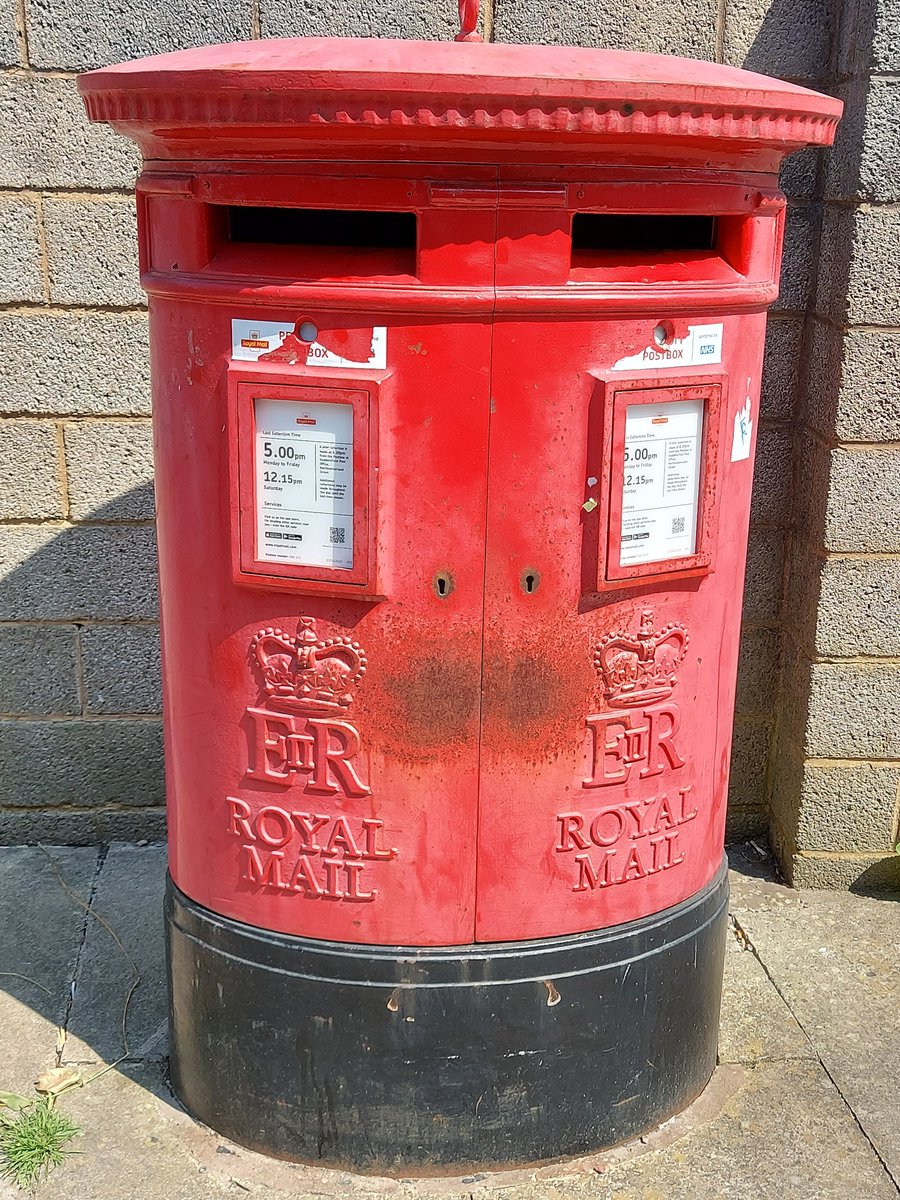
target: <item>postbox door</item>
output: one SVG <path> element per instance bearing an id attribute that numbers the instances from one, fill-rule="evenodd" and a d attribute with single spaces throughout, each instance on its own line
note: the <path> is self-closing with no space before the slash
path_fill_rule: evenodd
<path id="1" fill-rule="evenodd" d="M 205 283 L 236 293 L 228 305 L 155 295 L 151 309 L 156 359 L 160 553 L 164 591 L 168 784 L 173 881 L 197 903 L 267 931 L 354 943 L 415 946 L 470 943 L 474 935 L 477 806 L 494 219 L 491 173 L 475 207 L 433 185 L 387 172 L 328 180 L 306 171 L 213 175 L 203 180 L 203 202 L 147 192 L 153 270 L 184 261 L 180 241 L 214 245 Z M 427 304 L 450 274 L 477 290 L 475 306 L 463 312 L 430 311 Z M 397 227 L 384 220 L 396 209 L 414 208 Z M 185 346 L 194 368 L 184 373 Z"/>
<path id="2" fill-rule="evenodd" d="M 391 321 L 387 343 L 397 350 L 397 372 L 379 382 L 367 374 L 241 363 L 232 389 L 239 443 L 243 435 L 251 486 L 266 473 L 300 472 L 304 468 L 268 466 L 277 456 L 264 444 L 296 446 L 314 461 L 310 441 L 267 436 L 314 416 L 326 431 L 353 419 L 354 482 L 377 468 L 374 544 L 387 599 L 321 594 L 287 573 L 277 592 L 269 578 L 228 588 L 230 523 L 218 498 L 228 487 L 222 434 L 225 398 L 211 390 L 193 404 L 160 404 L 159 431 L 164 446 L 190 445 L 217 473 L 180 473 L 177 455 L 164 453 L 159 462 L 170 502 L 160 511 L 161 547 L 169 582 L 165 651 L 170 661 L 187 667 L 168 673 L 168 695 L 173 879 L 191 898 L 246 924 L 299 936 L 384 945 L 460 944 L 473 939 L 479 707 L 482 649 L 484 530 L 490 326 L 485 320 L 454 323 Z M 193 342 L 209 360 L 228 333 L 228 315 L 211 306 L 206 319 L 156 304 L 157 330 L 167 320 L 178 333 L 190 317 Z M 280 564 L 232 555 L 232 564 L 274 572 Z M 198 648 L 197 609 L 208 624 L 211 649 Z M 314 480 L 339 478 L 332 453 Z M 357 452 L 365 432 L 368 461 Z M 459 365 L 474 345 L 471 365 Z M 345 316 L 349 329 L 363 321 Z"/>
<path id="3" fill-rule="evenodd" d="M 720 864 L 752 458 L 751 439 L 735 453 L 741 406 L 756 403 L 765 315 L 697 317 L 671 299 L 672 336 L 681 344 L 712 323 L 715 353 L 690 352 L 686 364 L 636 362 L 653 339 L 660 313 L 579 307 L 575 296 L 555 318 L 516 312 L 516 296 L 539 261 L 545 287 L 571 283 L 569 262 L 555 252 L 567 243 L 571 214 L 555 211 L 502 213 L 498 249 L 498 313 L 494 332 L 488 504 L 476 932 L 478 941 L 529 939 L 602 928 L 658 912 L 698 892 Z M 652 497 L 665 458 L 668 509 Z M 547 253 L 524 252 L 538 229 Z"/>
<path id="4" fill-rule="evenodd" d="M 480 769 L 476 937 L 480 941 L 513 940 L 602 928 L 660 911 L 702 889 L 720 862 L 730 706 L 729 672 L 733 671 L 740 598 L 741 569 L 731 570 L 738 596 L 726 595 L 705 568 L 684 567 L 684 578 L 659 579 L 657 562 L 637 563 L 647 574 L 615 578 L 601 591 L 592 575 L 598 555 L 614 556 L 629 567 L 655 549 L 621 549 L 619 531 L 656 518 L 622 511 L 623 478 L 650 480 L 669 453 L 668 482 L 675 489 L 693 467 L 701 475 L 683 485 L 689 503 L 662 511 L 667 533 L 703 522 L 704 463 L 722 453 L 714 433 L 723 382 L 660 376 L 645 380 L 601 381 L 586 367 L 599 347 L 590 321 L 555 327 L 552 338 L 542 342 L 528 323 L 510 322 L 496 327 L 485 599 L 483 711 Z M 594 509 L 589 499 L 604 490 L 612 502 Z"/>

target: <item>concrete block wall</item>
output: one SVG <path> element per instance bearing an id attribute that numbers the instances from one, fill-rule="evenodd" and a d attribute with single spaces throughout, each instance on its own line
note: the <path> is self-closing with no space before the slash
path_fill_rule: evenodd
<path id="1" fill-rule="evenodd" d="M 213 0 L 195 11 L 127 0 L 0 0 L 0 477 L 0 739 L 0 841 L 157 836 L 163 821 L 145 317 L 136 275 L 132 186 L 138 160 L 129 142 L 85 121 L 73 86 L 76 71 L 131 57 L 214 41 L 311 34 L 451 37 L 456 25 L 454 0 L 426 0 L 413 7 L 391 0 L 308 1 L 300 7 L 281 0 Z M 739 837 L 764 833 L 777 795 L 779 840 L 790 857 L 795 838 L 807 838 L 839 779 L 852 808 L 867 802 L 870 826 L 882 828 L 891 759 L 850 758 L 857 773 L 834 776 L 826 757 L 807 770 L 802 735 L 778 717 L 787 701 L 798 710 L 841 684 L 840 676 L 803 674 L 813 663 L 806 627 L 818 623 L 817 599 L 799 619 L 795 584 L 804 562 L 795 492 L 822 504 L 822 532 L 856 546 L 860 533 L 852 461 L 832 452 L 832 438 L 852 455 L 859 440 L 888 443 L 867 459 L 890 506 L 899 344 L 891 329 L 889 272 L 898 266 L 890 240 L 897 121 L 869 94 L 894 97 L 888 73 L 897 48 L 885 14 L 897 0 L 588 0 L 494 0 L 482 4 L 482 33 L 498 41 L 565 42 L 688 55 L 763 71 L 819 87 L 845 86 L 852 113 L 843 151 L 827 166 L 818 152 L 802 152 L 787 165 L 783 181 L 790 203 L 783 294 L 770 323 L 746 592 L 731 794 L 731 832 Z M 887 533 L 877 548 L 879 512 L 866 504 L 869 556 L 858 560 L 836 549 L 820 592 L 871 650 L 896 637 L 883 613 L 895 577 Z M 841 658 L 846 635 L 822 618 L 818 653 Z M 848 244 L 880 257 L 875 279 L 869 278 L 863 258 L 841 259 Z M 882 323 L 874 329 L 840 314 L 843 275 L 849 311 Z M 817 448 L 803 474 L 797 449 L 808 437 Z M 829 824 L 835 854 L 847 841 L 837 818 Z M 891 678 L 872 675 L 868 695 L 874 703 Z M 836 732 L 819 716 L 819 745 Z M 867 181 L 864 195 L 849 192 L 847 179 Z M 849 29 L 856 38 L 836 63 Z M 827 264 L 819 264 L 824 220 Z M 821 498 L 832 475 L 831 501 Z M 808 652 L 795 670 L 799 646 Z"/>
<path id="2" fill-rule="evenodd" d="M 900 766 L 900 375 L 900 4 L 897 0 L 848 0 L 843 9 L 831 61 L 831 87 L 848 106 L 837 145 L 821 172 L 822 233 L 813 300 L 801 356 L 801 380 L 795 429 L 795 524 L 786 577 L 787 610 L 783 688 L 772 775 L 772 830 L 787 876 L 799 886 L 900 887 L 900 857 L 897 853 Z"/>
<path id="3" fill-rule="evenodd" d="M 159 836 L 164 828 L 148 360 L 144 301 L 136 280 L 133 185 L 138 159 L 128 143 L 86 123 L 74 87 L 74 49 L 91 41 L 87 25 L 71 41 L 65 22 L 86 20 L 89 7 L 0 5 L 0 679 L 0 840 L 73 842 Z"/>

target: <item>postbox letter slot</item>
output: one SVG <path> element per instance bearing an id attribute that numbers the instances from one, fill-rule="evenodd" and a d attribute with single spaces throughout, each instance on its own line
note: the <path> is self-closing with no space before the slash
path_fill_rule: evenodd
<path id="1" fill-rule="evenodd" d="M 583 252 L 592 254 L 605 252 L 620 253 L 677 250 L 710 250 L 716 243 L 716 221 L 714 217 L 701 215 L 591 213 L 576 213 L 573 219 L 572 236 L 572 258 Z"/>
<path id="2" fill-rule="evenodd" d="M 573 215 L 569 277 L 572 282 L 603 280 L 610 283 L 645 286 L 648 281 L 647 270 L 653 269 L 652 281 L 695 285 L 699 282 L 735 283 L 743 281 L 744 259 L 733 260 L 732 246 L 744 216 L 698 214 L 578 212 Z"/>
<path id="3" fill-rule="evenodd" d="M 296 208 L 231 206 L 229 210 L 231 242 L 237 242 L 365 248 L 400 249 L 416 250 L 416 216 L 409 212 L 327 210 Z"/>
<path id="4" fill-rule="evenodd" d="M 227 233 L 212 264 L 213 269 L 241 275 L 267 273 L 275 276 L 288 275 L 295 279 L 325 279 L 332 280 L 393 277 L 415 277 L 418 228 L 416 213 L 392 211 L 325 210 L 295 207 L 211 206 L 222 207 L 227 215 Z"/>

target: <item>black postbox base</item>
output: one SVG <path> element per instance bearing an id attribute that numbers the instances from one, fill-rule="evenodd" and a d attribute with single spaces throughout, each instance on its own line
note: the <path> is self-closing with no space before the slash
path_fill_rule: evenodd
<path id="1" fill-rule="evenodd" d="M 194 1115 L 239 1144 L 279 1157 L 370 1172 L 443 1173 L 534 1162 L 607 1148 L 648 1130 L 688 1105 L 703 1090 L 715 1066 L 726 925 L 727 877 L 724 866 L 711 884 L 692 898 L 654 916 L 598 932 L 525 942 L 442 948 L 379 947 L 309 940 L 257 930 L 201 909 L 170 883 L 166 905 L 171 988 L 171 1077 L 177 1095 Z"/>

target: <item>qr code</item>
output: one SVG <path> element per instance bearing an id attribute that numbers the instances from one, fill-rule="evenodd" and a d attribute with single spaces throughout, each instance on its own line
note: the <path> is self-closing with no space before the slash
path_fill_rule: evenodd
<path id="1" fill-rule="evenodd" d="M 342 527 L 330 527 L 330 543 L 334 545 L 343 545 L 345 542 L 345 529 Z"/>
<path id="2" fill-rule="evenodd" d="M 672 518 L 671 529 L 672 534 L 680 534 L 685 532 L 685 515 L 681 515 Z"/>

